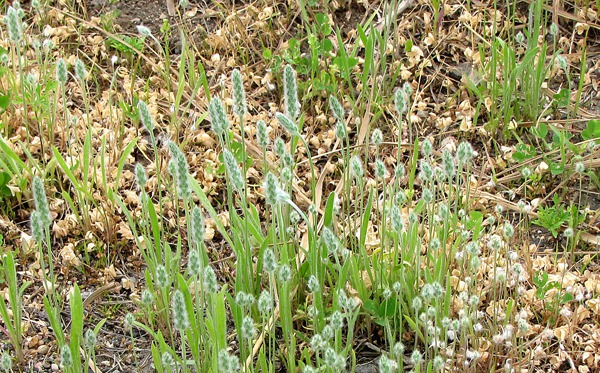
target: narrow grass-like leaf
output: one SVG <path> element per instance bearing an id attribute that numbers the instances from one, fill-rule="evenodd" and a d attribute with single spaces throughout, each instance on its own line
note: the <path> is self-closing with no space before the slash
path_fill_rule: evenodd
<path id="1" fill-rule="evenodd" d="M 371 216 L 372 207 L 374 196 L 374 190 L 372 187 L 369 192 L 369 196 L 366 204 L 364 208 L 364 213 L 362 217 L 360 230 L 359 245 L 360 248 L 364 247 L 366 242 L 367 232 Z"/>
<path id="2" fill-rule="evenodd" d="M 214 208 L 206 195 L 203 190 L 198 183 L 194 178 L 190 178 L 190 182 L 192 190 L 198 198 L 201 204 L 208 213 L 213 220 L 219 232 L 231 247 L 233 247 L 233 242 L 227 230 L 220 219 L 218 214 Z"/>
<path id="3" fill-rule="evenodd" d="M 80 349 L 83 336 L 83 324 L 84 320 L 82 296 L 79 288 L 76 283 L 70 296 L 69 302 L 70 304 L 71 317 L 70 340 L 70 346 L 73 362 L 73 371 L 77 372 L 81 372 L 81 366 Z"/>
<path id="4" fill-rule="evenodd" d="M 121 175 L 123 174 L 123 169 L 128 157 L 131 153 L 137 144 L 137 138 L 134 138 L 123 150 L 120 158 L 119 159 L 116 175 L 114 184 L 117 188 L 118 187 Z"/>

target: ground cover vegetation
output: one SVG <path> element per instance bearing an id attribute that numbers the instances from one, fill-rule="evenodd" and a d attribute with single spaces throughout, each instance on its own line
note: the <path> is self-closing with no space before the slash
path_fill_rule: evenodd
<path id="1" fill-rule="evenodd" d="M 521 2 L 435 1 L 181 1 L 167 12 L 167 2 L 35 0 L 24 3 L 0 1 L 4 21 L 0 27 L 0 316 L 0 371 L 311 372 L 507 372 L 562 371 L 597 372 L 600 368 L 599 172 L 600 116 L 599 2 L 530 0 Z"/>

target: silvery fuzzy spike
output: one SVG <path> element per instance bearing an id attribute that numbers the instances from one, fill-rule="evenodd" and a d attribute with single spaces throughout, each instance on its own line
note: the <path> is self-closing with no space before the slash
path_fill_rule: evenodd
<path id="1" fill-rule="evenodd" d="M 171 307 L 172 305 L 173 322 L 174 326 L 178 331 L 183 332 L 189 328 L 190 324 L 189 317 L 185 303 L 185 299 L 183 294 L 180 290 L 176 290 L 172 298 Z"/>
<path id="2" fill-rule="evenodd" d="M 144 127 L 149 133 L 153 133 L 154 127 L 154 121 L 147 105 L 144 101 L 140 100 L 139 99 L 137 106 L 140 117 L 141 122 Z"/>
<path id="3" fill-rule="evenodd" d="M 60 84 L 65 85 L 68 79 L 68 76 L 66 63 L 64 59 L 63 58 L 59 58 L 56 63 L 55 72 L 56 79 Z"/>
<path id="4" fill-rule="evenodd" d="M 297 125 L 287 116 L 279 112 L 275 113 L 277 119 L 282 126 L 286 131 L 292 135 L 299 135 L 299 130 Z"/>
<path id="5" fill-rule="evenodd" d="M 224 161 L 229 177 L 234 188 L 240 193 L 244 188 L 244 179 L 242 173 L 236 160 L 232 153 L 229 150 L 225 149 L 223 151 L 223 157 Z"/>
<path id="6" fill-rule="evenodd" d="M 239 70 L 235 69 L 232 73 L 232 78 L 231 76 L 233 91 L 233 97 L 234 109 L 233 107 L 234 114 L 240 118 L 243 118 L 247 111 L 246 99 L 243 84 L 242 76 Z"/>
<path id="7" fill-rule="evenodd" d="M 213 131 L 219 135 L 224 135 L 229 127 L 229 123 L 224 106 L 221 100 L 217 96 L 210 101 L 209 107 L 209 112 L 211 119 L 212 123 L 211 127 Z"/>
<path id="8" fill-rule="evenodd" d="M 263 120 L 259 120 L 257 123 L 257 132 L 256 136 L 257 140 L 257 144 L 263 149 L 265 149 L 269 143 L 269 137 L 267 128 L 266 124 Z"/>
<path id="9" fill-rule="evenodd" d="M 33 187 L 32 185 L 34 201 L 36 208 L 39 213 L 40 220 L 44 227 L 49 227 L 51 224 L 52 218 L 44 187 L 43 181 L 37 176 L 33 180 Z"/>
<path id="10" fill-rule="evenodd" d="M 344 121 L 345 117 L 344 111 L 343 107 L 336 97 L 332 95 L 330 95 L 329 100 L 329 106 L 335 118 L 339 121 Z"/>
<path id="11" fill-rule="evenodd" d="M 75 74 L 78 79 L 83 82 L 83 81 L 87 80 L 88 76 L 88 72 L 83 61 L 78 58 L 77 58 L 75 62 Z"/>
<path id="12" fill-rule="evenodd" d="M 284 100 L 285 108 L 285 112 L 288 117 L 293 121 L 297 119 L 300 113 L 300 103 L 298 99 L 297 83 L 297 79 L 296 72 L 290 65 L 286 65 L 284 69 L 283 78 Z"/>

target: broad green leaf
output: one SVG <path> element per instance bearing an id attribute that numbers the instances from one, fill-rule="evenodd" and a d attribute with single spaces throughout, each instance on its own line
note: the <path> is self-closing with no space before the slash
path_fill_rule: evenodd
<path id="1" fill-rule="evenodd" d="M 600 120 L 591 120 L 587 122 L 586 127 L 582 132 L 581 135 L 584 140 L 596 139 L 600 139 Z M 600 140 L 596 140 L 596 143 L 600 143 Z"/>

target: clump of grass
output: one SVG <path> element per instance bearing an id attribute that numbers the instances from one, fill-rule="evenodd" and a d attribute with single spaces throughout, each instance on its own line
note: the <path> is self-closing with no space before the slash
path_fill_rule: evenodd
<path id="1" fill-rule="evenodd" d="M 473 207 L 473 163 L 478 155 L 468 141 L 460 142 L 455 151 L 445 147 L 440 153 L 435 138 L 421 138 L 406 115 L 414 92 L 408 82 L 394 91 L 385 83 L 387 95 L 375 95 L 378 86 L 373 82 L 367 106 L 349 97 L 328 95 L 330 123 L 339 147 L 339 186 L 320 204 L 319 175 L 307 137 L 296 72 L 290 64 L 283 67 L 283 108 L 251 124 L 244 85 L 245 69 L 231 71 L 231 101 L 214 94 L 203 116 L 211 121 L 212 136 L 218 141 L 222 174 L 225 188 L 209 199 L 195 178 L 195 165 L 188 163 L 190 142 L 176 124 L 186 68 L 180 69 L 177 97 L 168 127 L 152 118 L 150 102 L 136 96 L 129 105 L 130 116 L 149 139 L 150 165 L 134 164 L 137 199 L 130 203 L 118 192 L 121 174 L 136 144 L 134 140 L 116 160 L 116 186 L 110 186 L 104 174 L 102 188 L 90 170 L 100 164 L 93 156 L 105 158 L 107 141 L 104 136 L 100 153 L 92 152 L 94 96 L 88 86 L 94 73 L 76 58 L 73 72 L 82 94 L 84 122 L 64 109 L 65 145 L 70 157 L 61 156 L 53 135 L 48 136 L 54 160 L 39 162 L 33 169 L 44 171 L 46 183 L 71 184 L 74 201 L 66 190 L 60 193 L 88 232 L 93 225 L 89 215 L 96 205 L 94 192 L 106 192 L 108 201 L 125 216 L 135 244 L 146 264 L 143 289 L 136 310 L 124 318 L 134 354 L 134 366 L 139 367 L 133 328 L 138 328 L 150 335 L 152 359 L 157 371 L 271 371 L 278 369 L 313 371 L 339 371 L 356 369 L 356 336 L 367 332 L 381 337 L 380 371 L 442 371 L 457 366 L 476 372 L 479 362 L 502 367 L 524 355 L 532 316 L 515 304 L 530 279 L 513 246 L 516 227 L 504 220 L 501 210 L 487 216 Z M 80 344 L 86 357 L 94 361 L 98 328 L 85 330 L 81 294 L 76 284 L 69 298 L 71 328 L 66 330 L 54 272 L 51 233 L 52 218 L 43 180 L 34 176 L 31 189 L 35 205 L 30 222 L 43 275 L 45 309 L 56 336 L 62 370 L 81 372 Z M 387 128 L 369 128 L 366 146 L 355 147 L 352 116 L 374 105 L 394 109 L 396 124 L 390 131 L 398 140 L 396 158 L 390 156 Z M 22 360 L 21 299 L 25 286 L 17 287 L 13 255 L 4 257 L 2 272 L 7 280 L 12 317 L 4 300 L 0 306 L 18 360 Z M 518 103 L 528 117 L 535 119 L 543 113 L 532 107 L 546 73 L 546 49 L 531 45 L 519 67 L 531 79 Z M 551 308 L 550 324 L 567 314 L 568 293 L 541 272 L 532 279 L 538 287 L 537 297 Z M 16 64 L 12 74 L 23 82 L 22 10 L 16 4 L 8 10 L 6 24 Z M 208 223 L 215 227 L 231 257 L 218 261 L 204 242 Z M 54 73 L 62 94 L 55 94 L 66 102 L 68 70 L 65 58 L 57 58 Z M 510 74 L 502 87 L 490 86 L 495 98 L 514 91 L 515 77 Z M 361 31 L 371 57 L 382 33 Z M 311 175 L 310 190 L 304 190 L 298 177 L 305 164 Z M 564 237 L 574 246 L 576 220 L 574 213 Z M 172 89 L 168 48 L 164 50 L 166 86 Z M 522 201 L 520 219 L 527 223 L 531 207 Z M 410 151 L 406 155 L 403 132 L 406 121 Z M 77 138 L 77 125 L 88 126 L 82 141 Z M 573 169 L 581 177 L 585 171 L 583 162 L 576 162 Z M 386 71 L 385 55 L 372 70 Z M 10 357 L 2 357 L 1 368 L 10 370 Z M 492 340 L 491 357 L 480 352 Z M 359 77 L 365 86 L 372 80 L 368 72 Z M 271 138 L 272 127 L 283 130 L 280 137 Z M 160 44 L 147 28 L 138 31 Z M 508 105 L 497 112 L 512 114 L 514 107 Z M 249 137 L 246 129 L 256 126 L 256 138 Z M 523 175 L 528 183 L 533 171 L 523 168 Z M 509 46 L 502 55 L 513 63 Z M 22 91 L 22 107 L 31 105 Z M 526 62 L 538 59 L 537 66 L 526 66 Z M 208 82 L 198 81 L 205 89 L 209 97 Z M 532 9 L 541 15 L 540 1 Z M 505 48 L 502 41 L 496 40 L 495 48 Z M 350 83 L 349 67 L 343 72 Z M 110 87 L 119 75 L 114 71 Z M 484 307 L 490 319 L 480 312 Z"/>

